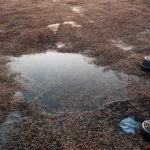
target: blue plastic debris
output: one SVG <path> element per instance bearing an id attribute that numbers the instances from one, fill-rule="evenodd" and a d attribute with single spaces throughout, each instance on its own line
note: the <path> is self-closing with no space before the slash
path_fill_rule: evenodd
<path id="1" fill-rule="evenodd" d="M 119 125 L 120 125 L 121 128 L 124 132 L 129 133 L 135 134 L 135 128 L 141 123 L 139 122 L 134 120 L 134 117 L 129 117 L 127 118 L 122 120 Z"/>

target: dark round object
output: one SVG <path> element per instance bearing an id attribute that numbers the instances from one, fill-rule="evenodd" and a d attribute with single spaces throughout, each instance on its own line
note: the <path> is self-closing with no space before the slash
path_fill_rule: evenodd
<path id="1" fill-rule="evenodd" d="M 139 63 L 141 64 L 140 65 L 143 69 L 150 70 L 150 56 L 145 56 L 143 61 Z"/>
<path id="2" fill-rule="evenodd" d="M 142 134 L 146 140 L 150 140 L 150 120 L 147 120 L 143 122 L 142 125 Z"/>
<path id="3" fill-rule="evenodd" d="M 144 129 L 146 133 L 147 132 L 150 136 L 150 120 L 147 120 L 143 122 L 142 125 L 143 131 Z"/>

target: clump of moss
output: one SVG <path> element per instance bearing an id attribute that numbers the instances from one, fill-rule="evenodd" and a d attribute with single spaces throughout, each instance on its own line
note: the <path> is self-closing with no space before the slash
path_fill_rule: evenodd
<path id="1" fill-rule="evenodd" d="M 17 38 L 16 36 L 15 42 L 17 42 L 22 45 L 23 45 L 28 48 L 32 48 L 41 47 L 48 45 L 54 45 L 54 44 L 56 40 L 54 32 L 49 29 L 45 28 L 38 28 L 40 29 L 36 29 L 30 30 L 28 29 L 23 31 Z"/>

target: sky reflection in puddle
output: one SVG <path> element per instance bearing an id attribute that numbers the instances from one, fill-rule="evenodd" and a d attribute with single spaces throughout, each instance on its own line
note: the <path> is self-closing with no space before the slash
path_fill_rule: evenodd
<path id="1" fill-rule="evenodd" d="M 65 111 L 66 110 L 76 111 L 77 110 L 83 111 L 92 110 L 100 107 L 104 103 L 106 102 L 109 97 L 115 99 L 120 96 L 125 94 L 124 82 L 118 79 L 115 73 L 111 71 L 104 72 L 102 67 L 97 68 L 94 64 L 89 63 L 90 59 L 86 57 L 79 54 L 74 54 L 51 52 L 46 52 L 48 53 L 29 55 L 24 55 L 18 58 L 12 58 L 15 60 L 11 64 L 11 69 L 16 72 L 21 74 L 24 78 L 28 79 L 29 82 L 25 84 L 28 90 L 29 91 L 21 91 L 22 95 L 27 99 L 38 99 L 41 104 L 41 108 L 49 112 L 61 110 Z"/>

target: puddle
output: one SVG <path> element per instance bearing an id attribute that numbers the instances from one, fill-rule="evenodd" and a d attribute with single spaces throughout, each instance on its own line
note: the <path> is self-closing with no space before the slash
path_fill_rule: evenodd
<path id="1" fill-rule="evenodd" d="M 120 40 L 112 40 L 112 41 L 116 47 L 117 47 L 125 51 L 128 51 L 133 49 L 135 47 L 131 46 L 130 46 L 124 43 Z"/>
<path id="2" fill-rule="evenodd" d="M 94 64 L 91 63 L 90 59 L 82 55 L 78 54 L 74 54 L 51 52 L 47 52 L 47 53 L 31 55 L 24 55 L 19 58 L 13 58 L 14 61 L 11 64 L 11 69 L 16 72 L 21 73 L 24 78 L 28 79 L 29 83 L 24 83 L 29 91 L 20 91 L 25 98 L 31 100 L 36 99 L 40 100 L 41 108 L 48 112 L 57 111 L 62 111 L 68 110 L 75 111 L 79 110 L 80 111 L 86 111 L 96 109 L 102 106 L 108 99 L 110 96 L 114 100 L 123 95 L 125 95 L 125 88 L 124 82 L 120 80 L 113 71 L 104 72 L 102 67 L 97 68 Z"/>

